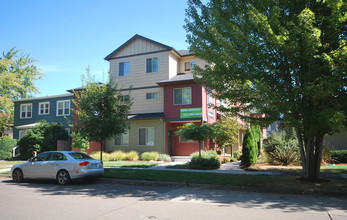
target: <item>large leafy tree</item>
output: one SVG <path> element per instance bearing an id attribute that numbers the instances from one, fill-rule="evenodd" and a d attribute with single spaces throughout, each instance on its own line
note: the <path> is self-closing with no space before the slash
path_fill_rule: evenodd
<path id="1" fill-rule="evenodd" d="M 233 144 L 238 142 L 238 135 L 242 127 L 238 122 L 231 117 L 226 116 L 222 116 L 220 121 L 215 122 L 213 125 L 214 137 L 215 135 L 216 142 L 220 148 L 231 148 Z"/>
<path id="2" fill-rule="evenodd" d="M 31 94 L 39 92 L 34 84 L 34 80 L 40 79 L 43 75 L 38 69 L 35 64 L 35 60 L 27 55 L 19 54 L 20 50 L 13 48 L 7 52 L 3 52 L 2 57 L 0 57 L 0 124 L 0 134 L 2 134 L 4 130 L 8 125 L 12 123 L 13 119 L 13 100 L 21 98 L 28 98 Z"/>
<path id="3" fill-rule="evenodd" d="M 231 103 L 228 108 L 221 109 L 243 117 L 242 113 L 256 109 L 266 115 L 266 119 L 254 118 L 250 120 L 262 120 L 268 122 L 280 120 L 288 126 L 295 127 L 299 142 L 304 178 L 314 180 L 319 177 L 323 139 L 326 134 L 333 133 L 342 126 L 346 125 L 347 94 L 346 59 L 347 54 L 346 37 L 346 3 L 342 0 L 266 0 L 262 1 L 246 0 L 214 0 L 204 4 L 199 0 L 189 0 L 185 27 L 190 48 L 196 55 L 211 64 L 204 69 L 195 68 L 195 74 L 202 76 L 200 82 L 210 88 L 215 90 L 219 99 L 225 99 Z"/>
<path id="4" fill-rule="evenodd" d="M 76 118 L 73 123 L 73 129 L 74 135 L 73 135 L 85 140 L 100 142 L 101 161 L 102 159 L 103 146 L 106 140 L 117 136 L 125 132 L 129 128 L 128 115 L 130 111 L 131 103 L 131 99 L 124 99 L 120 89 L 117 89 L 117 84 L 110 82 L 106 84 L 97 83 L 93 78 L 89 77 L 83 79 L 84 86 L 83 90 L 74 92 L 75 96 L 74 101 L 74 113 Z"/>

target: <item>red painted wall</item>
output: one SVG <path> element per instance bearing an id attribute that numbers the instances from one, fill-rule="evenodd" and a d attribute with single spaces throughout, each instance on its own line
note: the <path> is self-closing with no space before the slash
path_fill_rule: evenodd
<path id="1" fill-rule="evenodd" d="M 188 82 L 190 83 L 186 83 L 172 84 L 164 85 L 164 113 L 166 118 L 169 119 L 175 119 L 180 118 L 180 109 L 183 108 L 187 108 L 202 107 L 202 87 L 194 82 Z M 191 87 L 192 89 L 192 104 L 186 105 L 174 105 L 174 89 L 177 88 L 183 88 L 186 87 Z"/>

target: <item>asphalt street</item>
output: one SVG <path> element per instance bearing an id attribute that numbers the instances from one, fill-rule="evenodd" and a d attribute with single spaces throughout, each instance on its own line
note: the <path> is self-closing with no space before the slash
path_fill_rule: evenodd
<path id="1" fill-rule="evenodd" d="M 223 190 L 214 190 L 191 188 L 163 187 L 128 185 L 101 183 L 94 183 L 76 182 L 71 185 L 65 186 L 56 185 L 54 181 L 37 181 L 18 184 L 7 178 L 0 178 L 0 219 L 191 219 L 279 219 L 283 220 L 288 219 L 316 219 L 347 219 L 347 198 L 334 198 L 322 196 L 312 196 L 243 192 Z"/>

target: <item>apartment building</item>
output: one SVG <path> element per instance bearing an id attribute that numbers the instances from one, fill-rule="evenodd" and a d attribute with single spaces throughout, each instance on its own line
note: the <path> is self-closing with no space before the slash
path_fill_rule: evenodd
<path id="1" fill-rule="evenodd" d="M 192 71 L 196 65 L 203 67 L 208 64 L 186 51 L 178 51 L 171 47 L 139 35 L 136 35 L 130 39 L 104 58 L 110 63 L 110 72 L 112 79 L 118 81 L 118 86 L 122 86 L 122 90 L 124 98 L 128 98 L 129 90 L 133 103 L 131 110 L 131 121 L 129 131 L 106 143 L 106 151 L 111 151 L 120 150 L 127 151 L 134 150 L 139 152 L 152 151 L 157 151 L 161 153 L 166 153 L 175 156 L 183 156 L 188 155 L 198 150 L 198 143 L 183 139 L 175 135 L 176 128 L 188 122 L 199 123 L 214 123 L 217 119 L 217 113 L 215 109 L 207 107 L 209 103 L 215 104 L 216 100 L 201 86 L 194 81 Z M 207 142 L 204 147 L 208 148 Z"/>

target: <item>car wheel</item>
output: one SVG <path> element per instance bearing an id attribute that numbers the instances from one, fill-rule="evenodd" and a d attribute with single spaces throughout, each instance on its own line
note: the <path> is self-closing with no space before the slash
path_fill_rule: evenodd
<path id="1" fill-rule="evenodd" d="M 59 185 L 65 185 L 69 183 L 70 181 L 70 176 L 68 172 L 69 171 L 64 170 L 60 170 L 57 174 L 56 180 Z"/>
<path id="2" fill-rule="evenodd" d="M 18 168 L 14 170 L 12 174 L 12 177 L 14 182 L 19 183 L 23 182 L 24 178 L 23 173 L 21 169 Z"/>

